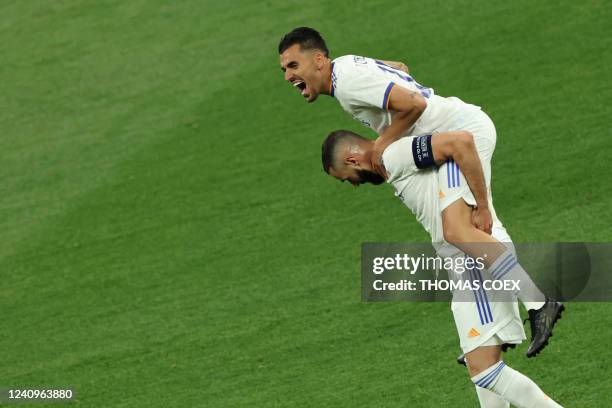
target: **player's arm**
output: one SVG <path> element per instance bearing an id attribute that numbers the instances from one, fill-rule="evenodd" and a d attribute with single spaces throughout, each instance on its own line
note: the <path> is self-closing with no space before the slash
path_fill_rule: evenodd
<path id="1" fill-rule="evenodd" d="M 435 164 L 440 165 L 452 159 L 457 164 L 464 176 L 476 201 L 477 208 L 473 211 L 473 223 L 480 229 L 490 234 L 492 225 L 492 219 L 488 205 L 486 182 L 481 162 L 479 158 L 473 136 L 470 132 L 462 131 L 456 131 L 454 132 L 445 132 L 437 133 L 431 136 L 425 136 L 417 138 L 415 142 L 422 145 L 427 143 L 427 139 L 421 139 L 430 137 L 430 150 L 433 155 L 433 160 Z M 414 160 L 419 160 L 416 156 Z M 429 148 L 425 146 L 426 151 Z"/>
<path id="2" fill-rule="evenodd" d="M 386 105 L 386 109 L 394 113 L 390 124 L 379 136 L 376 140 L 374 146 L 374 153 L 372 156 L 372 164 L 375 170 L 384 175 L 386 173 L 381 163 L 382 154 L 387 147 L 398 139 L 409 129 L 414 125 L 425 109 L 427 105 L 425 98 L 418 92 L 412 91 L 391 83 Z"/>
<path id="3" fill-rule="evenodd" d="M 409 70 L 406 64 L 405 64 L 401 62 L 393 61 L 379 60 L 382 62 L 387 65 L 391 67 L 402 71 L 408 74 L 409 74 Z"/>

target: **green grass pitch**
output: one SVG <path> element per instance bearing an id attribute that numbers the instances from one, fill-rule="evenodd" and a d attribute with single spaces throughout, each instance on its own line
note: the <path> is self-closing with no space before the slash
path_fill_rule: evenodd
<path id="1" fill-rule="evenodd" d="M 281 76 L 276 47 L 281 35 L 298 25 L 310 25 L 322 31 L 334 56 L 352 53 L 405 62 L 419 81 L 440 93 L 483 106 L 497 125 L 498 137 L 493 184 L 496 208 L 515 241 L 611 241 L 610 195 L 612 6 L 599 0 L 546 2 L 456 1 L 248 1 L 24 1 L 0 4 L 0 233 L 0 309 L 2 313 L 0 387 L 71 386 L 77 391 L 76 407 L 476 407 L 476 395 L 465 370 L 453 361 L 460 351 L 449 304 L 360 304 L 359 261 L 361 241 L 427 241 L 426 234 L 386 186 L 353 188 L 325 176 L 320 165 L 320 143 L 330 130 L 344 128 L 366 132 L 327 97 L 310 106 Z M 535 379 L 553 398 L 570 407 L 611 407 L 609 355 L 612 336 L 612 305 L 603 303 L 571 303 L 548 349 L 534 360 L 524 358 L 526 344 L 506 355 L 508 363 Z"/>

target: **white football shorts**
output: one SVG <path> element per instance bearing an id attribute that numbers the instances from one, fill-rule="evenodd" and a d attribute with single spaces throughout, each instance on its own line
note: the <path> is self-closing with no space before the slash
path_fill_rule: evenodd
<path id="1" fill-rule="evenodd" d="M 480 289 L 469 291 L 455 292 L 451 306 L 460 342 L 460 346 L 463 352 L 467 353 L 481 346 L 508 344 L 519 344 L 526 338 L 516 298 L 511 301 L 490 301 L 496 297 L 492 290 Z M 450 278 L 456 280 L 476 280 L 491 279 L 486 269 L 482 271 L 475 270 L 459 274 L 453 271 L 448 271 Z M 514 245 L 510 242 L 505 242 L 514 253 Z M 462 253 L 455 256 L 466 256 Z"/>
<path id="2" fill-rule="evenodd" d="M 496 143 L 496 130 L 493 123 L 486 113 L 476 107 L 470 106 L 463 109 L 464 113 L 461 117 L 456 120 L 450 128 L 445 130 L 452 131 L 464 130 L 473 133 L 475 143 L 482 166 L 488 191 L 489 199 L 491 196 L 491 162 Z M 476 206 L 476 202 L 464 177 L 456 162 L 451 160 L 439 167 L 438 179 L 441 192 L 440 195 L 440 211 L 444 210 L 448 206 L 459 198 L 463 198 L 470 205 Z"/>

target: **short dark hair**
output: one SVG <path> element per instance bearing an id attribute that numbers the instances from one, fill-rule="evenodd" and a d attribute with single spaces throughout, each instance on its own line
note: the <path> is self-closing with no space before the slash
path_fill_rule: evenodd
<path id="1" fill-rule="evenodd" d="M 280 55 L 287 49 L 295 44 L 299 44 L 302 49 L 312 50 L 313 49 L 317 49 L 323 52 L 326 57 L 329 57 L 329 51 L 324 40 L 318 31 L 308 27 L 298 27 L 286 34 L 281 40 L 278 47 Z"/>
<path id="2" fill-rule="evenodd" d="M 323 142 L 322 149 L 322 164 L 325 172 L 329 174 L 329 170 L 333 165 L 335 158 L 336 149 L 340 142 L 347 141 L 355 142 L 361 140 L 369 140 L 364 137 L 348 130 L 337 130 L 330 133 Z"/>

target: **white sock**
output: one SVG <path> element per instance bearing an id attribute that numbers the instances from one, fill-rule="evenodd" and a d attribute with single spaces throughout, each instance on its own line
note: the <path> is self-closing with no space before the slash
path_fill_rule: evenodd
<path id="1" fill-rule="evenodd" d="M 475 386 L 481 408 L 509 408 L 509 403 L 504 399 L 492 391 L 478 386 Z"/>
<path id="2" fill-rule="evenodd" d="M 472 381 L 478 386 L 491 390 L 518 408 L 562 408 L 559 404 L 554 401 L 543 392 L 531 379 L 506 365 L 502 360 L 476 376 L 472 377 Z"/>
<path id="3" fill-rule="evenodd" d="M 527 273 L 518 262 L 514 254 L 508 250 L 498 257 L 488 269 L 489 273 L 494 280 L 516 280 L 520 281 L 519 285 L 520 289 L 516 295 L 527 310 L 533 309 L 536 310 L 541 308 L 545 302 L 545 296 L 539 289 L 531 279 Z"/>

